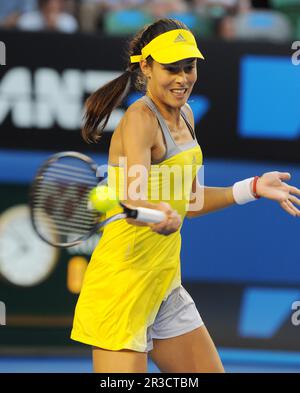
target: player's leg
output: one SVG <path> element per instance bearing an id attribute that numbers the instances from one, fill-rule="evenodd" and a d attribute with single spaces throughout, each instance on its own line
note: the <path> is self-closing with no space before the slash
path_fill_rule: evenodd
<path id="1" fill-rule="evenodd" d="M 187 333 L 175 337 L 164 339 L 153 339 L 153 349 L 150 353 L 151 358 L 162 372 L 175 373 L 193 372 L 196 373 L 204 372 L 211 373 L 218 373 L 225 372 L 214 344 L 205 326 L 203 325 Z"/>
<path id="2" fill-rule="evenodd" d="M 150 352 L 150 356 L 160 369 L 164 372 L 224 372 L 222 364 L 214 344 L 205 326 L 194 302 L 189 293 L 182 286 L 173 290 L 166 300 L 162 304 L 153 325 L 149 327 L 149 338 L 152 339 L 152 345 L 149 346 L 149 350 L 153 348 Z"/>
<path id="3" fill-rule="evenodd" d="M 95 373 L 147 373 L 147 352 L 139 352 L 128 350 L 113 351 L 109 350 L 102 349 L 97 347 L 93 347 L 93 368 Z"/>

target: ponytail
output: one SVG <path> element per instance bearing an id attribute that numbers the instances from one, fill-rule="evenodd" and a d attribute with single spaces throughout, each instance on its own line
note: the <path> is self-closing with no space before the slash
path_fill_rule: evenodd
<path id="1" fill-rule="evenodd" d="M 131 72 L 128 68 L 124 73 L 115 79 L 109 82 L 90 95 L 85 104 L 85 109 L 84 122 L 82 132 L 82 136 L 85 141 L 89 143 L 97 143 L 101 137 L 113 110 L 118 106 L 119 106 L 129 91 L 131 79 Z"/>

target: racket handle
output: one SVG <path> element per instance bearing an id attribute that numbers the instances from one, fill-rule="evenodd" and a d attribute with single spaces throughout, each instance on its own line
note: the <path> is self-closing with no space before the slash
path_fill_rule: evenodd
<path id="1" fill-rule="evenodd" d="M 158 223 L 162 221 L 166 218 L 165 214 L 161 211 L 158 210 L 141 207 L 139 207 L 135 209 L 137 211 L 137 215 L 135 219 L 138 221 L 152 223 Z"/>

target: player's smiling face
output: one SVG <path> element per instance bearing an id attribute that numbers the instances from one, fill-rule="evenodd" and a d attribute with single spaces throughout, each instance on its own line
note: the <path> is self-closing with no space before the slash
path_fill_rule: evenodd
<path id="1" fill-rule="evenodd" d="M 191 93 L 193 87 L 197 79 L 196 59 L 186 59 L 170 64 L 161 64 L 155 61 L 154 61 L 148 72 L 150 77 L 148 80 L 148 88 L 152 96 L 156 97 L 160 101 L 166 105 L 173 107 L 180 107 L 186 103 Z"/>

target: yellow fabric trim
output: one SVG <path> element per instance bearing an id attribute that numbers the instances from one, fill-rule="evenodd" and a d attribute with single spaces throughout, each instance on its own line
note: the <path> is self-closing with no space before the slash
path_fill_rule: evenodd
<path id="1" fill-rule="evenodd" d="M 140 62 L 141 58 L 142 60 L 142 55 L 135 55 L 130 57 L 131 63 L 135 63 Z"/>

